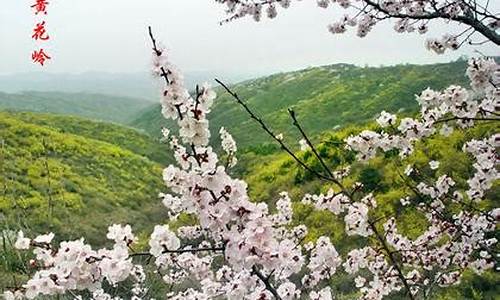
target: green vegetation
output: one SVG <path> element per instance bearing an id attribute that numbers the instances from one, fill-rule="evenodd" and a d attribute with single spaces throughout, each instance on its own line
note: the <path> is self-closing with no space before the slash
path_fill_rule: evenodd
<path id="1" fill-rule="evenodd" d="M 101 244 L 105 238 L 103 234 L 106 227 L 114 222 L 132 222 L 140 232 L 151 225 L 152 219 L 161 222 L 165 216 L 159 208 L 158 193 L 164 189 L 161 180 L 161 165 L 124 147 L 99 140 L 107 135 L 95 136 L 95 140 L 75 133 L 62 132 L 52 127 L 39 125 L 50 118 L 45 115 L 36 120 L 36 115 L 0 113 L 0 208 L 2 229 L 27 228 L 31 231 L 38 232 L 55 231 L 61 239 L 75 238 L 85 235 L 90 242 Z M 107 125 L 100 123 L 100 127 L 112 126 L 107 131 L 118 129 L 113 125 Z M 133 135 L 135 131 L 123 128 L 116 133 L 129 131 Z M 65 117 L 57 117 L 53 119 L 62 123 Z M 75 118 L 67 118 L 68 124 L 73 122 Z M 88 120 L 80 124 L 92 124 Z M 24 117 L 35 123 L 23 120 Z"/>
<path id="2" fill-rule="evenodd" d="M 161 179 L 162 166 L 168 162 L 167 147 L 136 131 L 125 127 L 73 117 L 31 113 L 14 113 L 0 112 L 0 228 L 2 232 L 0 244 L 0 289 L 6 284 L 12 283 L 12 272 L 19 273 L 26 267 L 26 257 L 12 250 L 10 246 L 17 230 L 22 229 L 29 234 L 55 232 L 58 240 L 75 239 L 84 236 L 92 245 L 104 245 L 106 228 L 112 223 L 132 223 L 136 233 L 149 232 L 153 224 L 164 222 L 167 217 L 157 194 L 165 189 Z"/>
<path id="3" fill-rule="evenodd" d="M 450 63 L 427 65 L 402 65 L 387 67 L 358 67 L 351 65 L 341 64 L 312 68 L 294 72 L 282 73 L 237 84 L 232 87 L 245 102 L 252 108 L 278 133 L 283 133 L 288 141 L 297 141 L 298 134 L 291 124 L 286 108 L 293 107 L 301 123 L 314 137 L 323 131 L 366 122 L 383 110 L 391 112 L 413 112 L 418 108 L 414 96 L 427 87 L 441 89 L 451 84 L 467 85 L 464 73 L 466 66 L 465 60 Z M 254 121 L 249 119 L 241 107 L 235 104 L 234 100 L 220 88 L 217 89 L 218 98 L 210 115 L 212 136 L 217 137 L 219 128 L 223 125 L 235 137 L 240 148 L 261 144 L 270 141 Z M 144 130 L 153 136 L 158 136 L 162 126 L 172 127 L 172 123 L 167 123 L 160 114 L 160 108 L 157 104 L 139 116 L 131 125 Z"/>
<path id="4" fill-rule="evenodd" d="M 50 128 L 55 131 L 62 133 L 68 133 L 78 135 L 84 137 L 109 143 L 120 147 L 159 163 L 163 165 L 167 165 L 172 162 L 170 150 L 167 145 L 161 144 L 158 139 L 153 139 L 149 136 L 134 129 L 115 124 L 89 120 L 77 117 L 48 114 L 21 112 L 13 112 L 9 115 L 23 122 Z"/>
<path id="5" fill-rule="evenodd" d="M 125 124 L 131 121 L 140 112 L 151 105 L 151 102 L 147 100 L 127 97 L 121 97 L 97 94 L 79 93 L 47 92 L 30 92 L 32 91 L 15 94 L 0 93 L 0 110 L 43 112 L 86 117 L 87 118 Z"/>

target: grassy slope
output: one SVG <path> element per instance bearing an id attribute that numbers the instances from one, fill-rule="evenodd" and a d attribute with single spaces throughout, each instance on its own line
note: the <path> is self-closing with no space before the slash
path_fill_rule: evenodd
<path id="1" fill-rule="evenodd" d="M 132 118 L 147 107 L 151 106 L 151 102 L 141 99 L 126 97 L 120 97 L 96 94 L 80 93 L 44 92 L 25 92 L 17 94 L 0 93 L 0 110 L 6 110 L 21 111 L 44 112 L 86 117 L 93 119 L 122 123 L 124 124 L 130 122 Z"/>
<path id="2" fill-rule="evenodd" d="M 61 133 L 66 133 L 75 134 L 80 136 L 105 142 L 115 145 L 145 157 L 153 161 L 166 165 L 172 161 L 170 157 L 170 151 L 167 145 L 163 145 L 157 140 L 153 139 L 149 136 L 134 129 L 115 124 L 91 120 L 78 117 L 49 114 L 22 112 L 13 112 L 9 115 L 24 122 L 51 128 L 51 129 Z"/>
<path id="3" fill-rule="evenodd" d="M 154 222 L 165 218 L 156 195 L 164 188 L 161 181 L 161 165 L 133 151 L 133 147 L 123 147 L 102 141 L 110 138 L 108 133 L 116 130 L 118 134 L 134 136 L 135 130 L 123 129 L 119 130 L 113 125 L 105 131 L 108 125 L 98 124 L 104 134 L 100 136 L 97 132 L 93 133 L 94 138 L 78 135 L 76 126 L 72 128 L 72 133 L 41 124 L 50 118 L 45 115 L 38 119 L 33 115 L 21 115 L 0 113 L 0 138 L 3 142 L 0 152 L 0 212 L 2 216 L 2 227 L 27 227 L 36 232 L 53 231 L 59 233 L 61 238 L 74 238 L 84 235 L 93 243 L 102 243 L 104 238 L 102 233 L 106 226 L 115 222 L 129 222 L 136 225 L 137 230 L 144 230 Z M 55 117 L 60 126 L 74 124 L 75 118 Z M 22 119 L 27 118 L 29 122 Z"/>
<path id="4" fill-rule="evenodd" d="M 293 141 L 297 136 L 297 131 L 292 127 L 287 111 L 288 106 L 296 110 L 299 119 L 308 132 L 314 135 L 335 127 L 369 120 L 382 110 L 394 111 L 414 111 L 418 106 L 413 96 L 428 87 L 440 89 L 450 84 L 466 84 L 464 75 L 465 61 L 444 64 L 424 65 L 405 65 L 375 68 L 363 68 L 342 64 L 313 68 L 287 73 L 282 73 L 237 84 L 233 88 L 252 108 L 278 132 L 282 132 Z M 213 136 L 217 136 L 218 128 L 223 125 L 235 136 L 241 148 L 270 141 L 269 139 L 230 97 L 219 88 L 218 92 L 219 96 L 210 117 Z M 159 104 L 142 113 L 131 125 L 142 129 L 154 136 L 158 135 L 160 126 L 170 126 L 161 118 Z M 256 133 L 249 136 L 248 132 Z"/>

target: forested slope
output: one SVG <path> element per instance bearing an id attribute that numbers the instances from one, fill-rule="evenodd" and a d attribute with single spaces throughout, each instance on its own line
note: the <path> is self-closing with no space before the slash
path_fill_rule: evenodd
<path id="1" fill-rule="evenodd" d="M 298 134 L 291 125 L 291 121 L 286 108 L 293 107 L 303 125 L 313 136 L 325 130 L 343 127 L 350 124 L 367 122 L 382 110 L 393 112 L 413 112 L 418 108 L 414 96 L 427 87 L 441 89 L 451 84 L 460 84 L 468 86 L 464 73 L 466 65 L 466 61 L 457 61 L 452 63 L 425 65 L 402 65 L 386 67 L 361 67 L 345 64 L 340 64 L 311 68 L 293 72 L 281 73 L 236 84 L 232 87 L 244 101 L 275 129 L 277 133 L 281 132 L 291 140 L 297 139 Z M 243 110 L 225 91 L 218 87 L 218 97 L 210 115 L 212 136 L 216 136 L 220 127 L 224 126 L 237 138 L 240 148 L 269 142 L 269 140 Z M 156 105 L 143 112 L 131 125 L 144 130 L 154 136 L 158 136 L 162 126 L 172 127 L 172 124 L 165 122 L 160 113 L 160 106 Z"/>
<path id="2" fill-rule="evenodd" d="M 144 99 L 120 96 L 115 96 L 99 94 L 81 93 L 47 92 L 26 91 L 21 93 L 6 93 L 0 92 L 0 110 L 20 111 L 24 111 L 61 114 L 84 117 L 92 119 L 125 124 L 131 122 L 137 114 L 146 108 L 152 105 L 152 102 Z"/>

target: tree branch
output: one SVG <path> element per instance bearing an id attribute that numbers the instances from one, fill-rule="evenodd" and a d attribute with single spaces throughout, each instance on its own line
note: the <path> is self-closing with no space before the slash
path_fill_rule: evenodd
<path id="1" fill-rule="evenodd" d="M 398 274 L 398 276 L 403 283 L 407 292 L 408 297 L 412 300 L 416 299 L 415 298 L 412 293 L 409 284 L 406 279 L 397 261 L 389 247 L 386 242 L 384 237 L 379 233 L 374 223 L 370 222 L 369 223 L 370 227 L 381 244 L 386 253 L 389 258 L 389 259 L 396 270 Z"/>
<path id="2" fill-rule="evenodd" d="M 293 125 L 298 129 L 302 136 L 304 138 L 311 149 L 315 156 L 321 164 L 323 168 L 328 174 L 331 179 L 331 181 L 335 183 L 341 190 L 345 192 L 345 190 L 342 184 L 336 179 L 334 175 L 331 171 L 327 166 L 324 161 L 319 154 L 301 126 L 298 121 L 296 117 L 296 113 L 292 110 L 294 109 L 289 108 L 288 111 L 293 121 Z"/>
<path id="3" fill-rule="evenodd" d="M 162 253 L 166 254 L 169 253 L 175 254 L 188 253 L 206 252 L 210 251 L 219 252 L 223 252 L 225 249 L 225 247 L 204 247 L 206 248 L 181 249 L 173 250 L 165 249 Z M 130 257 L 151 256 L 152 256 L 152 254 L 148 252 L 136 252 L 138 253 L 133 253 L 128 256 Z"/>
<path id="4" fill-rule="evenodd" d="M 423 20 L 442 19 L 446 19 L 451 20 L 471 26 L 476 31 L 480 33 L 489 40 L 496 44 L 496 45 L 500 45 L 500 35 L 477 19 L 471 14 L 460 15 L 456 16 L 451 16 L 443 12 L 442 9 L 436 8 L 435 12 L 426 12 L 422 14 L 416 15 L 412 15 L 397 13 L 392 13 L 381 7 L 381 5 L 377 3 L 370 0 L 362 0 L 372 7 L 378 11 L 381 12 L 390 18 L 399 18 L 406 19 Z"/>
<path id="5" fill-rule="evenodd" d="M 278 293 L 276 289 L 271 285 L 269 276 L 265 276 L 256 268 L 258 267 L 253 266 L 252 269 L 252 273 L 256 275 L 264 284 L 267 290 L 272 293 L 276 300 L 281 300 L 281 298 Z"/>
<path id="6" fill-rule="evenodd" d="M 278 143 L 280 144 L 281 148 L 287 152 L 295 161 L 305 169 L 310 172 L 316 176 L 320 179 L 327 181 L 333 181 L 328 177 L 319 173 L 308 166 L 297 157 L 283 142 L 283 141 L 276 137 L 276 136 L 272 131 L 263 121 L 260 117 L 256 116 L 250 108 L 246 104 L 246 103 L 241 100 L 238 95 L 234 92 L 226 85 L 221 81 L 215 78 L 215 81 L 221 85 L 245 110 L 250 116 L 253 119 L 260 124 L 264 131 L 270 136 Z"/>

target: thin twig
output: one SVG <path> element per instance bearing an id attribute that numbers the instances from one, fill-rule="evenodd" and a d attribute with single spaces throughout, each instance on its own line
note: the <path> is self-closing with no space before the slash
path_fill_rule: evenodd
<path id="1" fill-rule="evenodd" d="M 281 298 L 278 293 L 276 289 L 274 288 L 270 282 L 270 280 L 269 276 L 267 276 L 263 275 L 259 269 L 255 266 L 253 266 L 252 269 L 252 273 L 256 275 L 264 284 L 265 285 L 267 290 L 270 291 L 277 300 L 281 300 Z"/>
<path id="2" fill-rule="evenodd" d="M 47 186 L 48 206 L 48 216 L 49 220 L 52 220 L 53 208 L 52 188 L 51 183 L 51 174 L 49 166 L 48 159 L 47 147 L 44 139 L 42 139 L 42 143 L 44 150 L 44 160 L 43 162 L 46 173 L 47 179 Z"/>
<path id="3" fill-rule="evenodd" d="M 203 248 L 195 248 L 189 249 L 191 248 L 174 250 L 164 249 L 163 252 L 164 254 L 171 253 L 173 254 L 188 253 L 206 252 L 210 251 L 219 252 L 223 252 L 225 249 L 225 247 L 205 247 Z M 133 253 L 128 256 L 130 257 L 151 256 L 152 254 L 148 252 L 136 252 L 138 253 Z"/>
<path id="4" fill-rule="evenodd" d="M 285 145 L 281 139 L 277 138 L 270 128 L 264 123 L 262 119 L 254 114 L 252 110 L 248 107 L 246 103 L 241 100 L 238 95 L 234 92 L 226 85 L 221 81 L 215 78 L 215 81 L 221 85 L 245 110 L 250 116 L 253 119 L 260 124 L 264 131 L 270 136 L 278 143 L 280 144 L 281 148 L 287 152 L 295 161 L 305 169 L 310 172 L 316 176 L 320 179 L 327 181 L 331 181 L 332 179 L 319 173 L 311 168 L 302 161 Z"/>
<path id="5" fill-rule="evenodd" d="M 404 286 L 407 291 L 407 294 L 410 299 L 414 300 L 415 298 L 412 293 L 411 290 L 410 286 L 403 273 L 402 270 L 392 252 L 386 242 L 384 237 L 379 233 L 374 223 L 370 222 L 369 223 L 370 227 L 381 244 L 393 266 L 394 266 L 398 274 L 398 276 L 403 283 Z"/>
<path id="6" fill-rule="evenodd" d="M 451 118 L 441 119 L 436 121 L 435 124 L 448 122 L 451 121 L 463 120 L 464 121 L 500 121 L 500 118 L 477 118 L 459 117 L 449 117 Z"/>
<path id="7" fill-rule="evenodd" d="M 333 182 L 344 191 L 344 187 L 337 179 L 336 180 L 334 175 L 331 171 L 327 166 L 317 151 L 309 138 L 299 123 L 296 117 L 296 113 L 292 110 L 294 109 L 289 108 L 288 111 L 293 121 L 293 125 L 298 129 L 302 136 L 304 138 L 311 149 L 315 156 L 321 164 L 323 168 L 328 174 L 331 179 L 332 183 Z"/>

